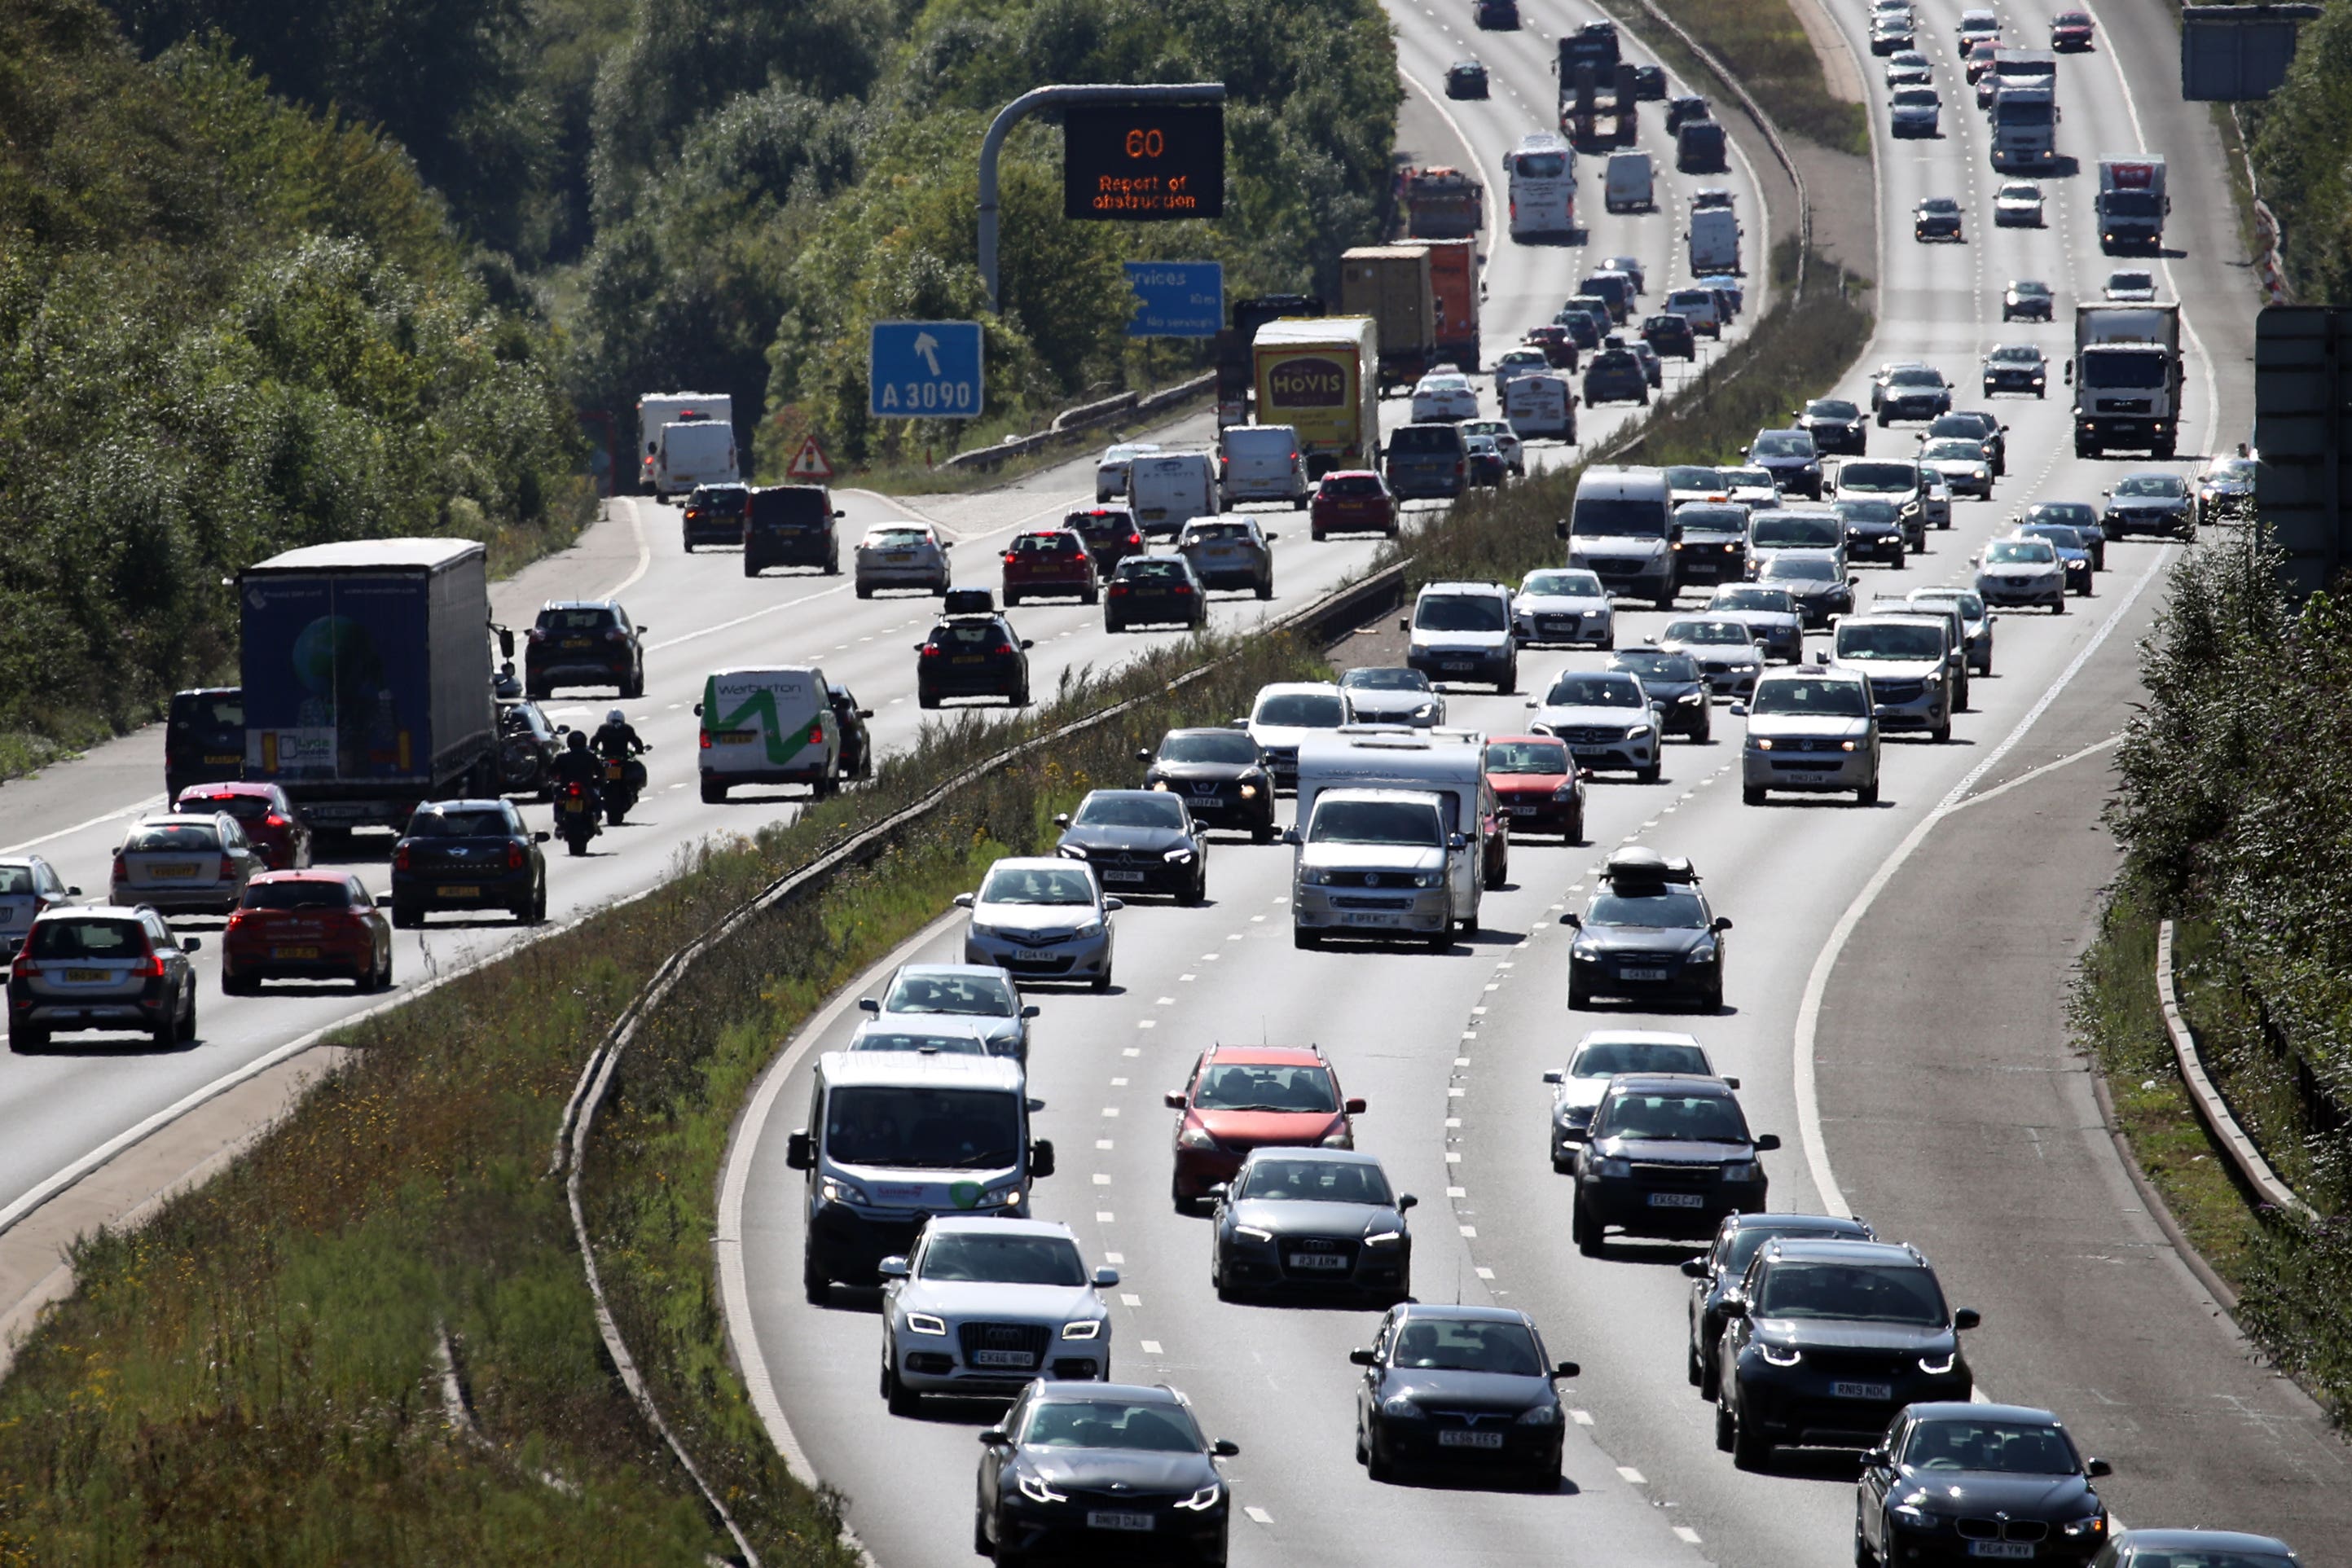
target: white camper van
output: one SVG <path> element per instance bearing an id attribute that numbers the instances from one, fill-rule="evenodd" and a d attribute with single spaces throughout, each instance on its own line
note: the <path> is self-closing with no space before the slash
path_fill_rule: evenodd
<path id="1" fill-rule="evenodd" d="M 1307 737 L 1299 746 L 1296 841 L 1303 865 L 1320 857 L 1307 853 L 1317 841 L 1311 831 L 1318 793 L 1333 789 L 1427 792 L 1442 800 L 1451 917 L 1465 933 L 1477 928 L 1483 889 L 1500 883 L 1508 868 L 1501 857 L 1488 855 L 1487 835 L 1497 821 L 1497 803 L 1486 769 L 1485 735 L 1477 730 L 1441 727 L 1407 731 L 1395 727 L 1349 726 Z M 1294 894 L 1294 925 L 1316 917 Z"/>

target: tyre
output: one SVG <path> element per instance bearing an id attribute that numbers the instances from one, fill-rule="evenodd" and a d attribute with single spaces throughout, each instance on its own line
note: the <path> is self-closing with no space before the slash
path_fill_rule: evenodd
<path id="1" fill-rule="evenodd" d="M 1930 739 L 1938 744 L 1948 742 L 1951 736 L 1951 727 L 1948 721 L 1929 730 Z"/>
<path id="2" fill-rule="evenodd" d="M 1298 950 L 1317 951 L 1322 946 L 1322 937 L 1320 933 L 1294 926 L 1294 947 Z"/>
<path id="3" fill-rule="evenodd" d="M 1327 537 L 1325 530 L 1310 528 L 1310 538 L 1312 542 L 1324 542 Z"/>
<path id="4" fill-rule="evenodd" d="M 1092 606 L 1099 603 L 1100 594 L 1098 589 L 1088 589 L 1080 594 L 1080 602 L 1084 605 Z"/>
<path id="5" fill-rule="evenodd" d="M 1717 1401 L 1719 1392 L 1719 1381 L 1717 1363 L 1711 1354 L 1700 1360 L 1698 1386 L 1702 1398 L 1710 1402 Z"/>
<path id="6" fill-rule="evenodd" d="M 27 1023 L 17 1023 L 11 1026 L 7 1036 L 10 1051 L 21 1053 L 40 1051 L 47 1049 L 50 1041 L 50 1031 L 43 1027 Z"/>
<path id="7" fill-rule="evenodd" d="M 149 1031 L 152 1044 L 158 1049 L 169 1048 L 177 1042 L 180 1037 L 177 1000 L 175 997 L 175 1005 L 163 1020 L 154 1025 Z"/>
<path id="8" fill-rule="evenodd" d="M 1874 807 L 1880 803 L 1880 784 L 1874 778 L 1869 784 L 1859 789 L 1856 793 L 1856 804 L 1862 807 Z"/>
<path id="9" fill-rule="evenodd" d="M 886 1362 L 881 1372 L 882 1390 L 888 1412 L 893 1416 L 908 1416 L 916 1415 L 920 1408 L 920 1396 L 905 1385 L 897 1374 L 893 1365 Z"/>
<path id="10" fill-rule="evenodd" d="M 1095 977 L 1090 983 L 1090 989 L 1097 993 L 1105 993 L 1110 988 L 1112 978 L 1110 972 L 1107 970 L 1102 974 Z"/>
<path id="11" fill-rule="evenodd" d="M 747 555 L 744 559 L 742 565 L 743 575 L 747 578 L 756 578 L 760 573 L 760 568 L 753 559 Z"/>
<path id="12" fill-rule="evenodd" d="M 709 804 L 722 803 L 727 798 L 729 786 L 704 776 L 700 781 L 700 799 L 703 803 Z M 926 702 L 925 706 L 936 706 Z"/>
<path id="13" fill-rule="evenodd" d="M 393 988 L 394 982 L 394 956 L 388 943 L 377 976 L 377 988 L 379 991 L 387 991 Z M 543 890 L 541 901 L 543 915 Z"/>
<path id="14" fill-rule="evenodd" d="M 993 1555 L 987 1537 L 984 1515 L 976 1500 L 973 1521 L 973 1548 L 975 1554 L 985 1557 Z"/>
<path id="15" fill-rule="evenodd" d="M 1588 1009 L 1591 1006 L 1590 993 L 1571 977 L 1570 984 L 1568 1005 L 1570 1009 Z"/>
<path id="16" fill-rule="evenodd" d="M 1902 548 L 1898 548 L 1895 553 L 1890 563 L 1892 568 L 1898 570 L 1903 569 L 1906 563 L 1906 552 Z"/>
<path id="17" fill-rule="evenodd" d="M 861 581 L 855 584 L 854 591 L 856 597 L 860 600 L 870 600 L 873 594 L 873 591 L 870 585 Z"/>
<path id="18" fill-rule="evenodd" d="M 1508 861 L 1507 853 L 1500 857 L 1486 870 L 1484 880 L 1485 889 L 1491 891 L 1499 891 L 1508 884 Z"/>
<path id="19" fill-rule="evenodd" d="M 919 691 L 919 706 L 924 709 L 937 709 L 940 706 L 940 698 L 934 694 Z"/>
<path id="20" fill-rule="evenodd" d="M 1733 1452 L 1736 1432 L 1736 1427 L 1728 1407 L 1728 1401 L 1719 1392 L 1716 1403 L 1715 1426 L 1715 1440 L 1717 1450 L 1725 1452 Z"/>
<path id="21" fill-rule="evenodd" d="M 1753 1432 L 1744 1421 L 1735 1416 L 1733 1440 L 1731 1450 L 1735 1467 L 1743 1469 L 1759 1469 L 1769 1454 L 1771 1444 Z"/>
<path id="22" fill-rule="evenodd" d="M 240 996 L 255 994 L 259 988 L 258 982 L 248 977 L 231 974 L 224 968 L 220 982 L 223 994 L 228 996 Z M 360 988 L 363 990 L 370 988 L 367 980 L 362 978 L 360 983 Z"/>
<path id="23" fill-rule="evenodd" d="M 1260 601 L 1271 601 L 1274 596 L 1274 588 L 1271 579 L 1256 586 L 1255 596 Z"/>
<path id="24" fill-rule="evenodd" d="M 1253 826 L 1250 831 L 1252 842 L 1258 845 L 1269 844 L 1274 841 L 1277 834 L 1274 824 L 1269 822 L 1265 824 Z"/>
<path id="25" fill-rule="evenodd" d="M 1582 1257 L 1602 1257 L 1604 1245 L 1601 1227 L 1590 1218 L 1582 1203 L 1575 1202 L 1571 1208 L 1571 1238 Z"/>
<path id="26" fill-rule="evenodd" d="M 2063 615 L 2067 613 L 2067 607 L 2062 591 L 2062 595 L 2052 603 L 2051 612 L 2053 615 Z"/>
<path id="27" fill-rule="evenodd" d="M 415 908 L 394 904 L 391 921 L 395 928 L 412 929 L 421 927 L 423 921 L 423 912 Z"/>
<path id="28" fill-rule="evenodd" d="M 1124 623 L 1113 618 L 1107 615 L 1105 619 L 1104 627 L 1107 633 L 1116 634 L 1121 632 L 1125 630 Z"/>
<path id="29" fill-rule="evenodd" d="M 1178 895 L 1178 903 L 1187 906 L 1198 906 L 1205 902 L 1205 864 L 1189 887 Z"/>
<path id="30" fill-rule="evenodd" d="M 1018 606 L 1021 601 L 1021 596 L 1018 591 L 1007 587 L 1003 595 L 1004 607 L 1008 609 Z"/>
<path id="31" fill-rule="evenodd" d="M 810 1304 L 824 1305 L 828 1303 L 830 1297 L 830 1280 L 815 1259 L 813 1252 L 804 1248 L 803 1270 L 804 1297 Z"/>
<path id="32" fill-rule="evenodd" d="M 827 560 L 824 568 L 824 575 L 830 577 L 839 575 L 841 570 L 837 555 Z"/>
<path id="33" fill-rule="evenodd" d="M 1857 1521 L 1854 1532 L 1854 1561 L 1857 1568 L 1879 1568 L 1879 1558 L 1869 1547 Z"/>
<path id="34" fill-rule="evenodd" d="M 1708 1013 L 1719 1013 L 1724 1006 L 1722 987 L 1719 978 L 1701 998 L 1700 1010 Z"/>
<path id="35" fill-rule="evenodd" d="M 1518 672 L 1515 658 L 1496 684 L 1496 691 L 1498 695 L 1510 695 L 1516 693 L 1518 683 Z"/>
<path id="36" fill-rule="evenodd" d="M 1375 1482 L 1391 1483 L 1396 1479 L 1393 1463 L 1383 1452 L 1375 1431 L 1367 1441 L 1366 1464 L 1368 1478 Z"/>
<path id="37" fill-rule="evenodd" d="M 1644 784 L 1657 784 L 1661 778 L 1661 765 L 1654 764 L 1646 768 L 1638 770 L 1637 775 L 1638 781 Z"/>

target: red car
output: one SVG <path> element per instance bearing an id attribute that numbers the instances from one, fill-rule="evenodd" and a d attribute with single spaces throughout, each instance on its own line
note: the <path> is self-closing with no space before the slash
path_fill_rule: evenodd
<path id="1" fill-rule="evenodd" d="M 1164 1103 L 1178 1112 L 1171 1197 L 1180 1211 L 1190 1212 L 1213 1186 L 1231 1180 L 1250 1151 L 1262 1146 L 1353 1148 L 1352 1116 L 1366 1110 L 1363 1100 L 1343 1098 L 1336 1074 L 1318 1047 L 1217 1045 L 1200 1057 L 1186 1089 L 1167 1092 Z"/>
<path id="2" fill-rule="evenodd" d="M 361 880 L 346 872 L 317 870 L 266 873 L 250 880 L 238 908 L 231 915 L 223 938 L 222 988 L 227 994 L 251 994 L 267 978 L 350 978 L 362 992 L 386 990 L 393 983 L 393 928 Z"/>
<path id="3" fill-rule="evenodd" d="M 1310 530 L 1312 538 L 1320 542 L 1332 531 L 1375 531 L 1395 538 L 1399 529 L 1396 500 L 1385 479 L 1376 472 L 1365 470 L 1344 470 L 1328 473 L 1321 479 L 1310 501 Z"/>
<path id="4" fill-rule="evenodd" d="M 1525 334 L 1524 341 L 1543 352 L 1549 366 L 1556 370 L 1575 370 L 1578 366 L 1580 350 L 1565 327 L 1554 324 L 1544 324 L 1530 329 Z"/>
<path id="5" fill-rule="evenodd" d="M 1098 575 L 1107 578 L 1128 555 L 1140 553 L 1145 546 L 1130 508 L 1119 506 L 1101 506 L 1071 511 L 1064 518 L 1065 527 L 1077 531 L 1093 557 Z"/>
<path id="6" fill-rule="evenodd" d="M 1094 559 L 1084 538 L 1074 528 L 1066 527 L 1025 532 L 1013 538 L 1003 556 L 1003 601 L 1008 609 L 1026 598 L 1076 595 L 1082 603 L 1092 605 L 1099 601 L 1099 580 Z"/>
<path id="7" fill-rule="evenodd" d="M 2070 10 L 2059 14 L 2053 22 L 2051 34 L 2052 48 L 2056 51 L 2080 51 L 2091 49 L 2094 40 L 2094 21 L 2086 12 Z"/>
<path id="8" fill-rule="evenodd" d="M 1501 812 L 1515 833 L 1559 832 L 1567 843 L 1576 843 L 1583 839 L 1586 771 L 1574 767 L 1564 741 L 1549 736 L 1502 736 L 1488 739 L 1485 765 Z"/>
<path id="9" fill-rule="evenodd" d="M 301 870 L 312 863 L 312 833 L 280 787 L 272 783 L 231 781 L 188 786 L 178 794 L 173 806 L 174 812 L 225 813 L 235 818 L 270 871 Z"/>

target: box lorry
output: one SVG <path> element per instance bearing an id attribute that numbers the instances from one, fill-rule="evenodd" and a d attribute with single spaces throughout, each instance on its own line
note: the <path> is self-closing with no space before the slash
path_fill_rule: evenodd
<path id="1" fill-rule="evenodd" d="M 640 493 L 652 493 L 660 434 L 665 425 L 687 418 L 704 419 L 732 427 L 731 396 L 728 393 L 682 392 L 644 394 L 637 402 L 638 432 L 637 444 L 637 483 Z"/>
<path id="2" fill-rule="evenodd" d="M 1322 318 L 1327 311 L 1321 297 L 1296 294 L 1247 297 L 1235 299 L 1231 307 L 1231 326 L 1219 333 L 1216 341 L 1217 367 L 1217 411 L 1219 427 L 1249 423 L 1254 371 L 1252 348 L 1257 329 L 1266 321 L 1286 318 Z M 1108 501 L 1125 490 L 1125 470 L 1121 468 L 1119 488 L 1107 491 L 1097 478 L 1097 502 Z"/>
<path id="3" fill-rule="evenodd" d="M 1484 184 L 1458 168 L 1448 166 L 1409 167 L 1403 171 L 1402 198 L 1407 219 L 1407 235 L 1416 239 L 1448 239 L 1474 237 L 1484 226 Z"/>
<path id="4" fill-rule="evenodd" d="M 659 431 L 654 465 L 653 488 L 657 499 L 667 500 L 687 495 L 700 486 L 740 483 L 737 450 L 732 424 L 696 415 L 666 424 Z"/>
<path id="5" fill-rule="evenodd" d="M 2055 158 L 2054 129 L 2062 117 L 2055 100 L 2054 88 L 2044 85 L 2014 85 L 2001 89 L 1989 110 L 1991 132 L 1991 161 L 1996 169 L 2035 169 L 2049 165 Z"/>
<path id="6" fill-rule="evenodd" d="M 1372 467 L 1380 444 L 1378 408 L 1378 328 L 1369 316 L 1339 316 L 1318 319 L 1280 319 L 1260 326 L 1252 350 L 1258 423 L 1288 424 L 1297 432 L 1307 456 L 1309 476 L 1317 479 L 1336 468 Z"/>
<path id="7" fill-rule="evenodd" d="M 1433 364 L 1437 330 L 1437 315 L 1429 252 L 1423 246 L 1360 246 L 1342 252 L 1340 311 L 1343 316 L 1369 316 L 1376 322 L 1381 388 L 1383 393 L 1395 387 L 1411 385 Z"/>
<path id="8" fill-rule="evenodd" d="M 401 827 L 422 800 L 495 794 L 498 735 L 492 685 L 486 548 L 477 541 L 444 538 L 387 538 L 312 546 L 288 551 L 247 568 L 238 577 L 246 779 L 281 785 L 315 830 L 333 834 L 365 826 Z"/>
<path id="9" fill-rule="evenodd" d="M 2074 451 L 2077 457 L 2100 456 L 2111 448 L 2147 451 L 2160 460 L 2175 455 L 2183 379 L 2179 345 L 2179 307 L 2172 303 L 2090 303 L 2077 306 L 2074 350 L 2064 374 L 2074 392 Z"/>
<path id="10" fill-rule="evenodd" d="M 1452 363 L 1465 372 L 1475 374 L 1479 369 L 1481 351 L 1479 326 L 1480 259 L 1475 240 L 1465 238 L 1428 241 L 1423 246 L 1429 254 L 1431 284 L 1437 311 L 1435 361 Z"/>
<path id="11" fill-rule="evenodd" d="M 2152 250 L 2161 248 L 2163 225 L 2169 210 L 2166 160 L 2159 155 L 2128 159 L 2102 159 L 2099 163 L 2099 188 L 2095 208 L 2103 249 L 2110 254 L 2136 250 Z"/>

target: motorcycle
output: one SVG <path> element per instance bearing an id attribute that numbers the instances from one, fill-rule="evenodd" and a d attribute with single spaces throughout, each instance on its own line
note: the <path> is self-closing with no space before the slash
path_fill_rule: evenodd
<path id="1" fill-rule="evenodd" d="M 643 764 L 631 758 L 606 757 L 604 760 L 604 782 L 602 794 L 606 822 L 617 826 L 623 822 L 625 812 L 634 808 L 646 781 L 646 772 Z"/>
<path id="2" fill-rule="evenodd" d="M 563 786 L 558 796 L 556 810 L 556 830 L 566 842 L 569 852 L 575 856 L 585 855 L 588 841 L 599 833 L 597 801 L 594 794 L 587 785 L 575 781 Z"/>

